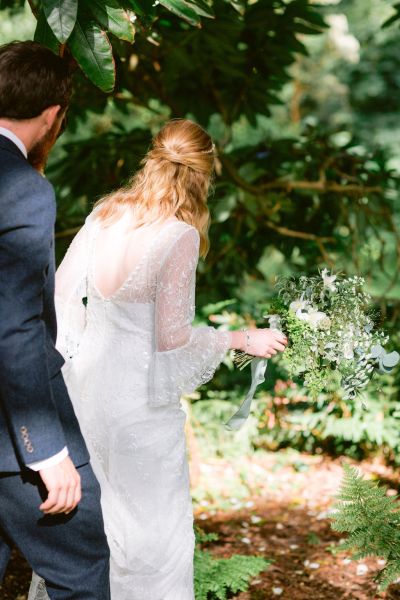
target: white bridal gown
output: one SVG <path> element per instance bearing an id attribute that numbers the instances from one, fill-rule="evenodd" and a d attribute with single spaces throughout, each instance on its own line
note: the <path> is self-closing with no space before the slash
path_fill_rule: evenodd
<path id="1" fill-rule="evenodd" d="M 111 552 L 111 600 L 193 600 L 193 562 L 194 534 L 184 430 L 185 415 L 180 406 L 180 397 L 210 379 L 229 348 L 231 334 L 208 327 L 192 327 L 194 312 L 195 276 L 199 253 L 199 236 L 196 230 L 182 221 L 171 220 L 128 231 L 129 213 L 106 229 L 93 212 L 72 243 L 57 273 L 56 298 L 59 326 L 59 348 L 65 357 L 64 376 L 92 458 L 92 465 L 102 489 L 102 504 L 106 530 Z M 45 597 L 39 580 L 34 576 L 30 598 Z"/>

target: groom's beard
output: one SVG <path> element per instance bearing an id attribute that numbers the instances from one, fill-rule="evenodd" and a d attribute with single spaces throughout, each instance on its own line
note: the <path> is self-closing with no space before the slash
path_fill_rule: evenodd
<path id="1" fill-rule="evenodd" d="M 59 119 L 56 120 L 51 128 L 31 149 L 28 154 L 28 160 L 32 167 L 42 173 L 44 172 L 49 154 L 57 139 L 61 124 Z"/>

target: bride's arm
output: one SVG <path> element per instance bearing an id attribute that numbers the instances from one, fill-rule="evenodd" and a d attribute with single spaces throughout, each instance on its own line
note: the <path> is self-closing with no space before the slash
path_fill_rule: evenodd
<path id="1" fill-rule="evenodd" d="M 284 348 L 282 341 L 278 342 L 276 338 L 282 336 L 268 329 L 245 332 L 232 332 L 218 330 L 212 327 L 193 327 L 192 323 L 195 315 L 195 279 L 199 253 L 199 236 L 195 228 L 185 231 L 172 247 L 159 268 L 158 272 L 155 308 L 155 350 L 151 363 L 149 392 L 152 404 L 161 405 L 174 401 L 184 393 L 189 393 L 212 378 L 216 369 L 230 348 L 243 350 L 257 356 L 269 356 Z"/>
<path id="2" fill-rule="evenodd" d="M 195 311 L 195 277 L 199 253 L 199 237 L 197 231 L 192 228 L 185 231 L 173 245 L 158 271 L 155 307 L 155 351 L 152 358 L 150 376 L 150 396 L 152 405 L 161 405 L 176 401 L 184 393 L 190 393 L 202 384 L 210 380 L 232 344 L 232 332 L 223 332 L 211 327 L 192 327 Z"/>

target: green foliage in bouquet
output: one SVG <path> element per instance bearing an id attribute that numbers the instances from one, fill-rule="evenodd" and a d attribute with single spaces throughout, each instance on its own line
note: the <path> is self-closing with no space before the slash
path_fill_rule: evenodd
<path id="1" fill-rule="evenodd" d="M 250 579 L 254 577 L 267 568 L 271 563 L 271 561 L 255 556 L 235 555 L 228 559 L 216 559 L 208 552 L 201 549 L 199 545 L 209 541 L 214 541 L 218 539 L 218 536 L 214 534 L 206 534 L 197 528 L 196 535 L 196 539 L 197 543 L 194 560 L 194 572 L 195 596 L 196 600 L 226 600 L 229 593 L 237 593 L 248 589 Z"/>
<path id="2" fill-rule="evenodd" d="M 345 471 L 334 514 L 332 526 L 334 530 L 349 533 L 349 539 L 339 548 L 353 551 L 353 558 L 358 559 L 373 556 L 384 558 L 387 562 L 385 568 L 378 574 L 377 579 L 380 589 L 384 589 L 400 576 L 400 508 L 397 497 L 387 497 L 386 492 L 386 487 L 364 479 L 355 468 L 345 465 Z"/>

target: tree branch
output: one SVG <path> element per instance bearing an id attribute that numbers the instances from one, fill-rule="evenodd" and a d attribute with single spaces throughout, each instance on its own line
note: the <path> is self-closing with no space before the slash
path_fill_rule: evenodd
<path id="1" fill-rule="evenodd" d="M 294 230 L 276 224 L 268 220 L 264 222 L 267 227 L 285 236 L 314 241 L 318 244 L 322 244 L 328 242 L 336 242 L 335 238 L 331 237 L 320 237 L 312 233 Z"/>
<path id="2" fill-rule="evenodd" d="M 241 177 L 229 159 L 221 153 L 218 157 L 226 171 L 235 183 L 244 190 L 249 192 L 256 196 L 262 196 L 266 191 L 273 190 L 285 190 L 289 192 L 293 190 L 305 190 L 316 191 L 323 193 L 359 194 L 360 195 L 372 193 L 383 193 L 383 189 L 379 186 L 366 186 L 355 184 L 342 185 L 335 182 L 329 182 L 323 177 L 315 181 L 291 181 L 279 179 L 259 185 L 255 185 L 250 183 Z"/>

